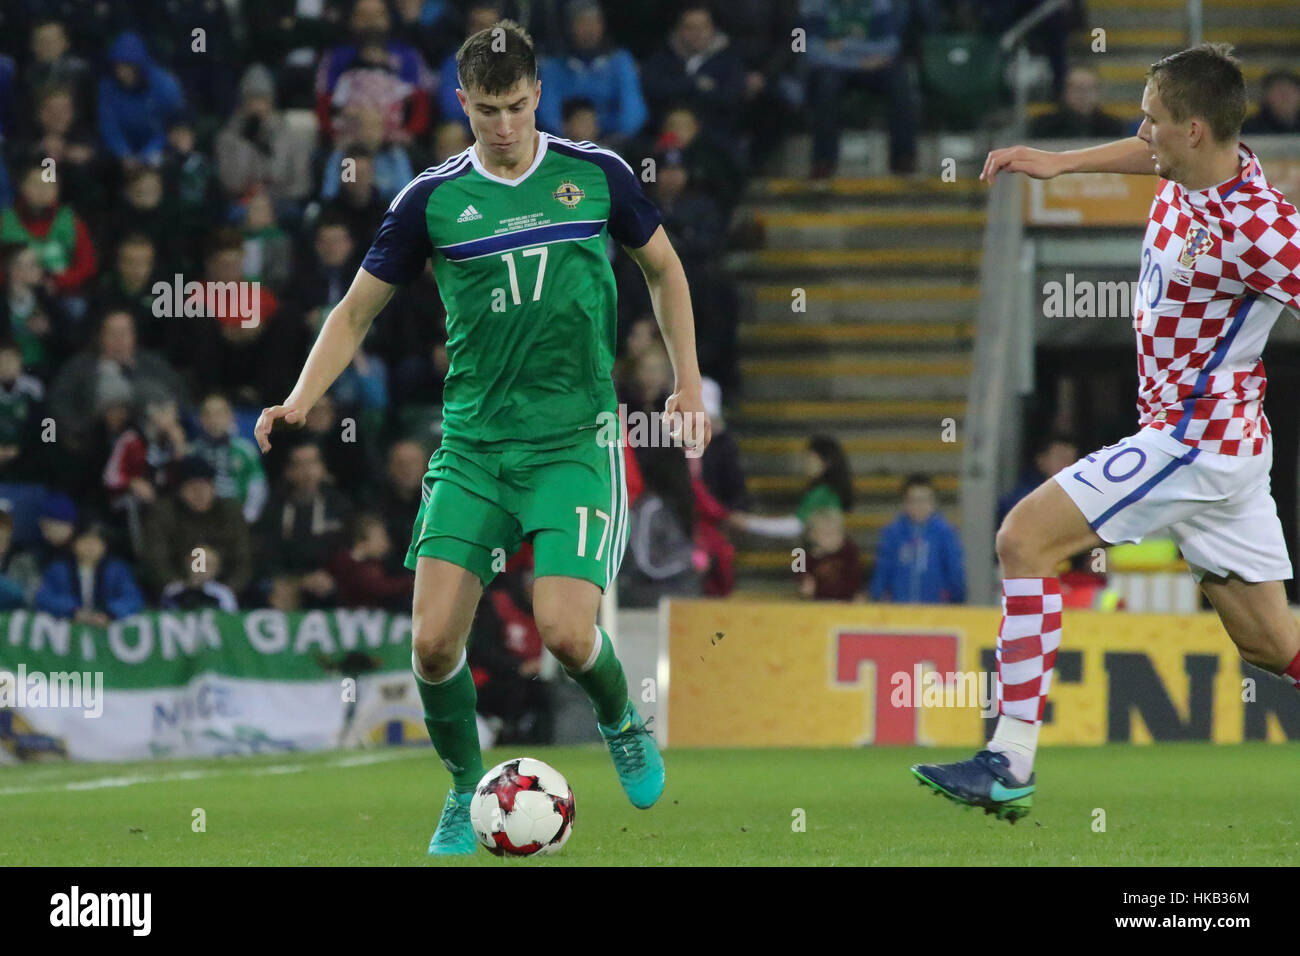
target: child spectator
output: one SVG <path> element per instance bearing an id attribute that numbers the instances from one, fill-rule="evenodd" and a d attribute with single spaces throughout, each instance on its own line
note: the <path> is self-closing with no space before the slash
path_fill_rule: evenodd
<path id="1" fill-rule="evenodd" d="M 872 601 L 890 601 L 898 603 L 964 603 L 966 594 L 962 549 L 957 531 L 937 512 L 935 491 L 929 477 L 917 474 L 907 478 L 903 487 L 903 512 L 882 530 L 877 551 L 876 565 L 869 587 Z"/>
<path id="2" fill-rule="evenodd" d="M 408 609 L 414 594 L 414 576 L 408 572 L 389 574 L 384 565 L 393 547 L 382 518 L 372 513 L 359 513 L 353 517 L 349 546 L 336 551 L 326 567 L 337 586 L 337 597 L 340 605 L 350 607 L 384 608 L 397 611 Z"/>
<path id="3" fill-rule="evenodd" d="M 244 519 L 251 524 L 257 521 L 266 502 L 268 489 L 260 454 L 251 442 L 237 434 L 234 413 L 229 401 L 220 393 L 211 393 L 203 400 L 199 411 L 200 433 L 190 445 L 192 453 L 205 460 L 213 468 L 216 494 L 220 498 L 236 501 L 241 507 Z"/>
<path id="4" fill-rule="evenodd" d="M 812 437 L 804 456 L 805 472 L 809 480 L 794 514 L 778 517 L 763 517 L 742 512 L 733 512 L 730 519 L 733 526 L 752 533 L 769 537 L 796 538 L 805 535 L 807 519 L 813 512 L 826 509 L 851 510 L 853 497 L 851 476 L 847 459 L 839 442 L 831 436 L 818 435 Z"/>
<path id="5" fill-rule="evenodd" d="M 801 582 L 801 594 L 816 600 L 853 600 L 858 593 L 862 583 L 861 566 L 857 546 L 845 533 L 844 512 L 837 508 L 825 508 L 811 513 L 808 518 L 807 533 L 809 543 L 806 572 Z"/>
<path id="6" fill-rule="evenodd" d="M 36 609 L 61 618 L 70 618 L 77 622 L 101 627 L 142 610 L 144 601 L 129 565 L 124 561 L 108 555 L 105 540 L 97 524 L 89 523 L 80 529 L 73 540 L 71 557 L 56 558 L 47 567 L 35 599 Z"/>
<path id="7" fill-rule="evenodd" d="M 220 551 L 208 544 L 200 542 L 193 550 L 202 555 L 202 561 L 192 557 L 186 564 L 184 576 L 168 584 L 162 591 L 160 605 L 163 610 L 191 611 L 206 608 L 213 608 L 228 612 L 238 612 L 238 600 L 229 587 L 217 580 L 221 567 Z"/>

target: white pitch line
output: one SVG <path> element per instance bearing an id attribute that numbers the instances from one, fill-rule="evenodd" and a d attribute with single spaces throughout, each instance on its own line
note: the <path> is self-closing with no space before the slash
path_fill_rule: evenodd
<path id="1" fill-rule="evenodd" d="M 411 750 L 395 750 L 363 755 L 355 755 L 317 763 L 299 764 L 281 764 L 250 768 L 229 768 L 218 770 L 188 770 L 152 775 L 109 776 L 54 785 L 6 788 L 0 789 L 0 796 L 53 792 L 70 792 L 132 786 L 143 783 L 187 781 L 220 776 L 239 775 L 261 776 L 298 773 L 308 770 L 358 767 L 429 755 L 431 749 L 422 748 Z"/>

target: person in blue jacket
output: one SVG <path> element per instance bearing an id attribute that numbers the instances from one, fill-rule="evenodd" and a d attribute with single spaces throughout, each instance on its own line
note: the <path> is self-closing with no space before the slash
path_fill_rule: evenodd
<path id="1" fill-rule="evenodd" d="M 92 523 L 83 526 L 74 539 L 71 556 L 56 558 L 47 566 L 35 598 L 36 609 L 58 617 L 71 618 L 78 622 L 101 626 L 143 610 L 144 601 L 130 567 L 122 560 L 108 556 L 105 542 L 98 526 Z"/>
<path id="2" fill-rule="evenodd" d="M 645 124 L 648 113 L 635 60 L 627 50 L 611 46 L 606 42 L 604 14 L 594 0 L 576 0 L 568 9 L 570 46 L 568 55 L 542 58 L 538 72 L 544 89 L 537 111 L 538 124 L 547 131 L 559 135 L 563 133 L 563 109 L 566 102 L 575 99 L 586 99 L 596 106 L 599 128 L 608 143 L 615 145 L 625 143 L 637 135 Z"/>
<path id="3" fill-rule="evenodd" d="M 903 489 L 903 512 L 883 530 L 878 544 L 876 562 L 869 589 L 871 600 L 903 603 L 965 603 L 966 593 L 962 547 L 957 531 L 937 512 L 935 490 L 928 476 L 918 474 L 907 477 Z"/>
<path id="4" fill-rule="evenodd" d="M 168 122 L 184 109 L 184 98 L 180 84 L 172 74 L 155 63 L 140 36 L 127 30 L 119 36 L 109 51 L 110 74 L 100 79 L 98 91 L 98 114 L 100 134 L 109 152 L 128 168 L 159 165 L 167 143 Z"/>

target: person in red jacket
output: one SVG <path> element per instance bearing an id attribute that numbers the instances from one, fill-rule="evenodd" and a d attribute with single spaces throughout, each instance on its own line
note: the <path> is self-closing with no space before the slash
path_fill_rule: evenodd
<path id="1" fill-rule="evenodd" d="M 59 203 L 59 185 L 53 174 L 38 162 L 32 162 L 22 170 L 18 196 L 14 205 L 0 211 L 0 245 L 17 245 L 36 249 L 44 270 L 52 277 L 55 290 L 63 294 L 76 294 L 96 272 L 97 260 L 90 234 L 81 218 L 67 205 Z"/>
<path id="2" fill-rule="evenodd" d="M 327 569 L 334 580 L 339 605 L 350 607 L 374 607 L 399 610 L 409 607 L 414 591 L 414 576 L 406 573 L 392 574 L 386 571 L 384 562 L 391 548 L 391 542 L 383 520 L 378 514 L 358 513 L 353 520 L 349 546 L 336 552 L 329 561 Z"/>

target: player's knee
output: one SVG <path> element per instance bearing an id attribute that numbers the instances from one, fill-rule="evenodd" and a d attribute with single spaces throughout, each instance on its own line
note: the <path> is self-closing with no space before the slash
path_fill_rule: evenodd
<path id="1" fill-rule="evenodd" d="M 1030 537 L 1026 532 L 1023 522 L 1015 519 L 1014 515 L 1008 515 L 1003 521 L 995 535 L 995 547 L 998 558 L 1004 568 L 1021 566 L 1034 558 L 1034 550 Z"/>
<path id="2" fill-rule="evenodd" d="M 555 613 L 539 615 L 536 619 L 539 633 L 546 648 L 567 668 L 572 670 L 581 667 L 590 654 L 594 633 L 592 622 L 575 614 Z"/>
<path id="3" fill-rule="evenodd" d="M 447 675 L 459 660 L 461 651 L 460 641 L 446 619 L 439 620 L 435 615 L 422 615 L 417 612 L 412 618 L 412 642 L 413 650 L 421 675 L 428 679 L 436 680 Z"/>

